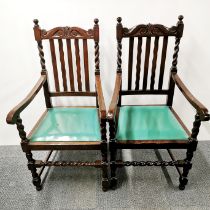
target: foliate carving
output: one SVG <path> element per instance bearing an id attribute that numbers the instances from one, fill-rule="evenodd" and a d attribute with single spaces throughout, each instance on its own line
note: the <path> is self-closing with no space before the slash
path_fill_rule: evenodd
<path id="1" fill-rule="evenodd" d="M 81 28 L 77 27 L 57 27 L 48 31 L 44 30 L 41 30 L 41 38 L 43 39 L 58 38 L 62 38 L 66 39 L 71 38 L 84 38 L 88 39 L 93 38 L 93 31 L 94 30 L 90 29 L 87 31 Z"/>
<path id="2" fill-rule="evenodd" d="M 176 36 L 177 34 L 177 28 L 176 26 L 172 26 L 171 28 L 166 27 L 160 24 L 150 24 L 146 25 L 142 24 L 140 25 L 138 25 L 130 29 L 126 28 L 123 28 L 123 35 L 124 37 L 137 36 L 171 36 Z"/>

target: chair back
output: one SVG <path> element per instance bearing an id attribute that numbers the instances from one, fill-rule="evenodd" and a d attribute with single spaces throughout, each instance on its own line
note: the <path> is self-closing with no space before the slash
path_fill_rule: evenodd
<path id="1" fill-rule="evenodd" d="M 38 23 L 38 20 L 34 20 L 34 30 L 35 40 L 37 41 L 41 65 L 43 73 L 47 71 L 45 61 L 42 41 L 48 41 L 49 43 L 54 81 L 54 92 L 50 91 L 50 97 L 59 96 L 96 96 L 96 92 L 90 90 L 90 83 L 88 49 L 88 44 L 90 40 L 94 42 L 95 48 L 94 52 L 95 56 L 95 74 L 100 74 L 99 65 L 99 30 L 98 19 L 94 19 L 94 28 L 87 30 L 77 27 L 58 27 L 48 30 L 41 29 Z"/>
<path id="2" fill-rule="evenodd" d="M 183 32 L 184 25 L 182 20 L 184 16 L 179 16 L 178 19 L 177 25 L 169 28 L 163 25 L 159 24 L 150 24 L 146 25 L 142 24 L 136 26 L 130 29 L 123 27 L 121 17 L 117 18 L 116 34 L 117 40 L 117 49 L 118 53 L 117 58 L 117 72 L 122 72 L 122 39 L 129 39 L 128 69 L 127 78 L 127 87 L 122 87 L 120 95 L 141 94 L 153 94 L 170 95 L 174 90 L 174 86 L 170 84 L 168 89 L 163 89 L 163 83 L 167 50 L 168 42 L 169 37 L 175 37 L 175 44 L 172 63 L 171 72 L 177 72 L 177 63 L 179 47 L 180 40 L 182 36 Z M 157 63 L 158 53 L 160 57 L 160 66 L 157 66 Z M 136 42 L 136 55 L 134 58 L 134 42 Z M 136 69 L 133 69 L 133 62 L 136 57 Z M 162 48 L 160 49 L 159 43 L 162 38 Z M 154 42 L 153 46 L 153 54 L 151 47 L 151 42 Z M 142 49 L 143 47 L 143 42 L 145 42 L 145 49 Z M 156 68 L 159 68 L 159 74 L 157 72 Z M 155 88 L 155 80 L 158 83 Z M 142 53 L 145 50 L 143 59 Z M 160 78 L 156 78 L 157 74 Z M 152 60 L 150 65 L 150 59 Z M 140 80 L 142 82 L 140 85 Z"/>

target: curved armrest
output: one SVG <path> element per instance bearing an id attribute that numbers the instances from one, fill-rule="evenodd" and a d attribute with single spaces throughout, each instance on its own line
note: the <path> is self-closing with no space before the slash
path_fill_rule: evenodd
<path id="1" fill-rule="evenodd" d="M 37 94 L 45 82 L 47 77 L 46 75 L 42 75 L 36 84 L 27 96 L 16 106 L 8 113 L 6 120 L 8 124 L 15 124 L 18 116 L 31 102 Z"/>
<path id="2" fill-rule="evenodd" d="M 104 100 L 102 88 L 101 83 L 100 75 L 96 75 L 95 78 L 96 86 L 96 90 L 98 98 L 98 102 L 99 108 L 100 118 L 102 119 L 106 119 L 106 109 Z"/>
<path id="3" fill-rule="evenodd" d="M 117 73 L 116 78 L 114 91 L 111 102 L 110 107 L 109 105 L 108 118 L 109 120 L 113 120 L 114 118 L 114 114 L 117 107 L 118 100 L 119 96 L 119 94 L 121 87 L 121 79 L 122 81 L 121 73 Z"/>
<path id="4" fill-rule="evenodd" d="M 173 73 L 172 76 L 173 79 L 175 83 L 185 97 L 190 103 L 197 111 L 200 116 L 200 117 L 202 121 L 206 121 L 210 119 L 210 115 L 208 113 L 208 109 L 200 102 L 196 99 L 184 84 L 181 80 L 179 76 L 178 77 L 177 73 Z"/>

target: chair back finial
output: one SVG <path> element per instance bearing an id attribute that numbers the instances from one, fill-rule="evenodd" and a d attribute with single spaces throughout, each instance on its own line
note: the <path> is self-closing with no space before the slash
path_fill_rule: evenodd
<path id="1" fill-rule="evenodd" d="M 122 19 L 123 18 L 119 17 L 117 19 L 118 24 L 121 24 Z"/>
<path id="2" fill-rule="evenodd" d="M 182 19 L 183 21 L 184 17 L 183 15 L 179 15 L 178 17 L 179 21 L 179 23 L 182 23 L 183 25 Z"/>
<path id="3" fill-rule="evenodd" d="M 183 21 L 182 21 L 184 17 L 181 14 L 178 18 L 177 27 L 177 35 L 176 37 L 174 50 L 173 59 L 172 63 L 171 72 L 177 72 L 178 54 L 179 50 L 179 46 L 181 38 L 183 34 L 184 25 Z"/>
<path id="4" fill-rule="evenodd" d="M 39 28 L 38 22 L 39 24 L 39 20 L 38 19 L 34 19 L 33 21 L 36 27 L 37 25 Z"/>
<path id="5" fill-rule="evenodd" d="M 95 25 L 98 25 L 99 20 L 100 19 L 96 18 L 94 20 Z"/>

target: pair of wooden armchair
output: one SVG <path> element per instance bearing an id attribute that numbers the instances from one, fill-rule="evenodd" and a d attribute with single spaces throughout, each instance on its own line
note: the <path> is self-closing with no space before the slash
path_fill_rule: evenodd
<path id="1" fill-rule="evenodd" d="M 94 20 L 95 24 L 93 29 L 86 30 L 76 27 L 58 27 L 47 31 L 40 28 L 38 24 L 38 20 L 34 20 L 34 32 L 38 47 L 42 70 L 40 78 L 32 90 L 24 100 L 8 113 L 7 123 L 16 124 L 21 140 L 22 149 L 26 154 L 28 161 L 28 167 L 32 174 L 33 182 L 37 190 L 41 190 L 41 174 L 46 166 L 74 166 L 98 167 L 102 169 L 102 188 L 105 192 L 109 187 L 115 188 L 117 184 L 116 168 L 126 166 L 176 166 L 180 176 L 180 189 L 183 190 L 188 181 L 187 176 L 192 166 L 191 161 L 197 146 L 197 137 L 201 121 L 206 121 L 210 118 L 207 110 L 189 91 L 180 79 L 177 73 L 177 62 L 180 40 L 183 33 L 183 17 L 179 15 L 178 25 L 168 28 L 159 24 L 138 25 L 130 29 L 122 27 L 121 18 L 117 18 L 117 70 L 115 87 L 108 113 L 106 111 L 101 84 L 99 62 L 99 30 L 98 19 Z M 168 149 L 172 161 L 130 161 L 116 160 L 117 149 Z M 33 100 L 42 87 L 43 87 L 46 105 L 46 110 L 28 135 L 25 131 L 20 114 Z M 185 97 L 196 110 L 195 120 L 190 133 L 172 107 L 175 84 L 179 88 Z M 53 150 L 101 150 L 101 159 L 94 162 L 70 161 L 48 161 Z M 90 96 L 96 98 L 96 105 L 92 107 L 54 107 L 51 98 L 62 96 Z M 127 106 L 122 104 L 122 96 L 131 95 L 163 95 L 167 96 L 167 104 L 157 105 Z M 175 45 L 172 66 L 170 70 L 168 89 L 163 89 L 164 73 L 168 41 L 168 37 L 175 37 Z M 43 39 L 49 41 L 54 79 L 55 91 L 50 90 L 42 43 Z M 95 90 L 90 89 L 88 54 L 88 40 L 93 40 L 95 45 Z M 129 39 L 128 80 L 127 87 L 123 87 L 122 78 L 122 39 Z M 163 40 L 158 83 L 157 88 L 155 86 L 159 39 Z M 32 156 L 32 150 L 51 150 L 45 160 L 34 160 Z M 176 160 L 169 149 L 187 149 L 187 154 L 185 160 Z M 134 85 L 133 55 L 135 38 L 138 42 L 137 47 L 136 76 Z M 151 41 L 154 38 L 153 60 L 150 75 L 149 69 Z M 110 136 L 109 140 L 110 162 L 108 156 L 106 122 L 109 123 Z M 142 52 L 144 38 L 145 40 L 144 69 L 141 70 Z M 55 40 L 58 40 L 59 51 L 56 55 Z M 61 73 L 58 69 L 57 58 L 59 53 Z M 73 62 L 73 42 L 75 51 L 75 66 Z M 79 54 L 81 43 L 83 47 L 83 56 Z M 111 171 L 111 178 L 107 175 L 110 167 Z M 81 65 L 81 57 L 83 58 L 83 69 Z M 68 65 L 64 62 L 66 55 Z M 37 168 L 41 168 L 38 174 Z M 84 77 L 85 82 L 81 84 Z M 64 43 L 67 49 L 64 50 Z M 183 172 L 179 169 L 183 167 Z"/>

